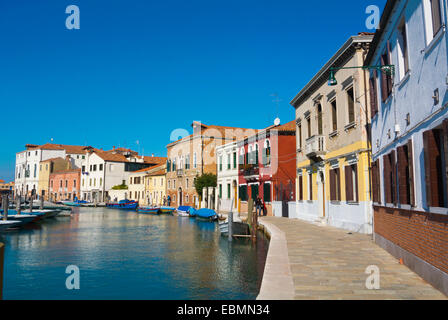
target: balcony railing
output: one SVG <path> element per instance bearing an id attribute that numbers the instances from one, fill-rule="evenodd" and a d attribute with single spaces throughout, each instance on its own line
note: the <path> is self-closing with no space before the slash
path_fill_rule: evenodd
<path id="1" fill-rule="evenodd" d="M 259 174 L 259 166 L 254 164 L 249 164 L 245 165 L 240 165 L 240 171 L 244 177 L 258 176 Z"/>
<path id="2" fill-rule="evenodd" d="M 306 156 L 311 158 L 315 157 L 319 157 L 324 155 L 327 153 L 326 150 L 325 137 L 320 135 L 316 135 L 311 137 L 306 140 L 306 146 L 305 148 Z"/>

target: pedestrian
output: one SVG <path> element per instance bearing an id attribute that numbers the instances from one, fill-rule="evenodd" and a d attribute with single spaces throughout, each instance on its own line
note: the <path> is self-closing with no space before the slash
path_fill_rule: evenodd
<path id="1" fill-rule="evenodd" d="M 261 197 L 257 197 L 256 201 L 255 202 L 256 209 L 256 213 L 258 216 L 262 216 L 263 214 L 263 204 L 261 199 L 259 198 Z"/>
<path id="2" fill-rule="evenodd" d="M 170 195 L 168 195 L 167 200 L 167 205 L 170 206 L 171 204 L 171 199 Z"/>
<path id="3" fill-rule="evenodd" d="M 166 196 L 164 196 L 163 199 L 163 205 L 166 206 L 167 202 Z"/>

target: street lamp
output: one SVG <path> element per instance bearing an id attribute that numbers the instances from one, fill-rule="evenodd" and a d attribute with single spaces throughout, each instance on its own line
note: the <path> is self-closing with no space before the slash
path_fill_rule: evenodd
<path id="1" fill-rule="evenodd" d="M 333 67 L 329 69 L 330 73 L 328 83 L 329 86 L 336 86 L 338 83 L 336 79 L 335 74 L 338 70 L 345 69 L 355 69 L 372 70 L 376 70 L 382 72 L 383 72 L 389 76 L 394 76 L 395 74 L 395 66 L 393 65 L 385 65 L 381 66 L 363 66 L 349 67 L 345 67 L 335 68 Z"/>

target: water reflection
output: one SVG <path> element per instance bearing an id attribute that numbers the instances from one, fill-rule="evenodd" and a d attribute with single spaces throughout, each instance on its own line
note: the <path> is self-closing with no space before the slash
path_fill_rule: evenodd
<path id="1" fill-rule="evenodd" d="M 254 299 L 259 290 L 268 243 L 260 240 L 255 246 L 249 240 L 239 240 L 229 243 L 226 238 L 220 236 L 215 223 L 204 222 L 193 219 L 169 216 L 140 215 L 130 212 L 100 208 L 92 209 L 80 209 L 70 218 L 61 218 L 44 222 L 26 230 L 9 232 L 0 236 L 0 240 L 6 244 L 5 257 L 5 278 L 4 299 Z M 81 273 L 81 290 L 71 292 L 65 288 L 65 267 L 73 264 L 79 266 Z"/>

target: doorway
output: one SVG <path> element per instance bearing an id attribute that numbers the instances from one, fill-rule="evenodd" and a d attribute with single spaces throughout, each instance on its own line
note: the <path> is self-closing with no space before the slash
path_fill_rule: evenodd
<path id="1" fill-rule="evenodd" d="M 319 177 L 318 182 L 318 203 L 319 217 L 321 218 L 325 218 L 326 214 L 325 213 L 325 180 L 324 173 L 323 171 L 319 171 L 318 176 Z"/>

